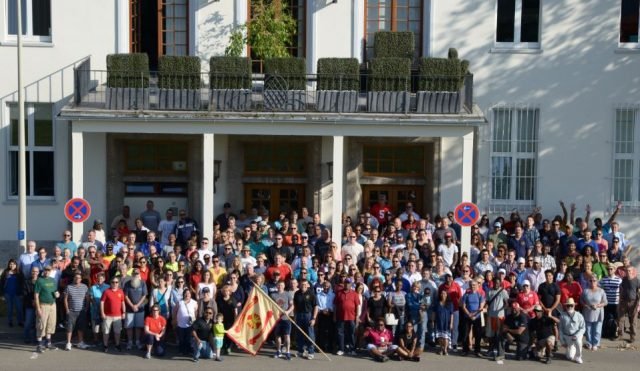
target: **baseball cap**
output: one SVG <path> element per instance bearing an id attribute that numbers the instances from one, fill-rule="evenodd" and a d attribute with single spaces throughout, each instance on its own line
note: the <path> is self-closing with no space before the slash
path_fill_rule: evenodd
<path id="1" fill-rule="evenodd" d="M 524 280 L 522 286 L 531 286 L 530 281 L 528 280 Z"/>
<path id="2" fill-rule="evenodd" d="M 103 222 L 99 219 L 95 219 L 94 221 L 94 225 L 97 224 L 103 224 Z"/>
<path id="3" fill-rule="evenodd" d="M 396 237 L 399 238 L 404 238 L 404 235 L 403 234 L 399 232 L 400 233 L 397 233 Z"/>
<path id="4" fill-rule="evenodd" d="M 524 257 L 519 257 L 521 258 L 518 258 L 517 262 L 518 264 L 523 263 L 525 263 L 526 262 Z"/>
<path id="5" fill-rule="evenodd" d="M 231 208 L 231 204 L 229 202 L 225 202 L 223 206 L 225 208 Z"/>
<path id="6" fill-rule="evenodd" d="M 494 225 L 494 227 L 498 227 L 501 228 L 502 224 L 499 222 L 495 222 Z"/>
<path id="7" fill-rule="evenodd" d="M 614 242 L 619 242 L 620 241 L 618 237 L 615 237 L 611 240 Z"/>
<path id="8" fill-rule="evenodd" d="M 542 312 L 542 307 L 539 305 L 535 305 L 533 309 L 534 311 L 538 312 Z"/>
<path id="9" fill-rule="evenodd" d="M 308 237 L 309 236 L 308 233 L 304 232 L 301 234 L 301 237 Z"/>
<path id="10" fill-rule="evenodd" d="M 506 270 L 504 268 L 500 268 L 498 271 L 499 275 L 501 272 L 501 274 L 505 274 L 506 276 Z"/>
<path id="11" fill-rule="evenodd" d="M 534 263 L 541 263 L 541 258 L 539 257 L 535 257 L 534 259 Z"/>
<path id="12" fill-rule="evenodd" d="M 250 251 L 250 247 L 248 245 L 244 245 L 242 249 L 242 251 Z"/>
<path id="13" fill-rule="evenodd" d="M 209 287 L 203 287 L 202 292 L 205 293 L 209 293 L 210 291 Z"/>

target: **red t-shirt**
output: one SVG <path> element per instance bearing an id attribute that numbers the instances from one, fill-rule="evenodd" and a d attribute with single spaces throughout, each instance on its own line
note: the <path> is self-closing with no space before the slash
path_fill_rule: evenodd
<path id="1" fill-rule="evenodd" d="M 519 293 L 517 297 L 517 301 L 520 306 L 523 310 L 528 310 L 539 303 L 539 299 L 537 293 L 533 291 L 531 291 L 527 294 L 524 292 Z M 535 312 L 531 310 L 528 314 L 531 318 L 535 317 Z"/>
<path id="2" fill-rule="evenodd" d="M 447 291 L 449 299 L 453 305 L 455 311 L 459 311 L 460 302 L 462 295 L 461 288 L 456 282 L 452 282 L 448 287 L 446 283 L 443 283 L 439 288 L 438 293 L 443 290 Z"/>
<path id="3" fill-rule="evenodd" d="M 282 280 L 286 282 L 290 281 L 292 277 L 292 272 L 290 266 L 287 264 L 283 264 L 279 266 L 272 266 L 267 269 L 265 273 L 265 278 L 267 281 L 271 281 L 273 277 L 273 275 L 276 270 L 280 272 L 280 280 Z"/>
<path id="4" fill-rule="evenodd" d="M 159 316 L 155 319 L 153 316 L 149 316 L 145 318 L 145 327 L 148 327 L 150 332 L 156 334 L 160 334 L 162 330 L 166 327 L 166 320 L 163 316 Z"/>
<path id="5" fill-rule="evenodd" d="M 378 203 L 374 205 L 373 205 L 370 210 L 370 214 L 382 225 L 386 225 L 387 219 L 387 215 L 388 213 L 392 213 L 392 208 L 388 205 L 382 205 Z"/>
<path id="6" fill-rule="evenodd" d="M 360 305 L 360 297 L 358 293 L 352 290 L 346 291 L 341 289 L 336 295 L 334 300 L 336 313 L 336 319 L 344 321 L 356 321 L 357 309 L 358 305 Z"/>
<path id="7" fill-rule="evenodd" d="M 121 289 L 113 290 L 109 288 L 102 294 L 101 300 L 104 304 L 104 312 L 106 316 L 113 317 L 121 317 L 123 313 L 122 310 L 122 303 L 124 303 L 124 294 Z"/>

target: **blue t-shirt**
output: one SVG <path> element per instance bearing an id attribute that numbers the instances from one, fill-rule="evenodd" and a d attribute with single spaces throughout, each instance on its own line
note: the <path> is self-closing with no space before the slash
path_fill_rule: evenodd
<path id="1" fill-rule="evenodd" d="M 464 295 L 463 300 L 465 304 L 466 308 L 469 312 L 475 312 L 479 310 L 481 304 L 483 303 L 484 299 L 482 295 L 478 292 L 474 292 L 468 292 Z"/>

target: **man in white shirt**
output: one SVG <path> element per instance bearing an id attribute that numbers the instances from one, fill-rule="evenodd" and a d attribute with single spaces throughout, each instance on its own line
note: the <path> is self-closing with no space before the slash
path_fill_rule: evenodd
<path id="1" fill-rule="evenodd" d="M 417 213 L 413 210 L 413 206 L 411 202 L 407 202 L 405 206 L 405 211 L 399 215 L 400 221 L 405 222 L 408 218 L 409 214 L 413 215 L 415 220 L 418 221 L 420 220 L 420 217 L 418 213 Z"/>
<path id="2" fill-rule="evenodd" d="M 158 231 L 160 234 L 160 240 L 161 246 L 168 245 L 168 239 L 170 234 L 174 231 L 177 221 L 173 219 L 173 210 L 169 208 L 166 212 L 166 219 L 161 221 L 158 226 Z"/>
<path id="3" fill-rule="evenodd" d="M 362 256 L 364 251 L 364 247 L 356 241 L 357 236 L 356 236 L 355 232 L 351 232 L 348 238 L 348 242 L 343 245 L 341 250 L 341 254 L 343 261 L 346 255 L 350 255 L 354 261 L 358 261 Z"/>
<path id="4" fill-rule="evenodd" d="M 19 260 L 19 269 L 22 273 L 24 277 L 30 277 L 31 273 L 31 269 L 32 263 L 36 260 L 37 256 L 36 249 L 36 242 L 32 240 L 28 241 L 25 252 L 20 255 Z"/>

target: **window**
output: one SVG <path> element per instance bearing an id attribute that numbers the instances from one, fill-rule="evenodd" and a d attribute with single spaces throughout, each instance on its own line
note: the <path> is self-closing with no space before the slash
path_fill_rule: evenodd
<path id="1" fill-rule="evenodd" d="M 540 0 L 497 0 L 496 47 L 508 48 L 536 49 L 540 47 Z"/>
<path id="2" fill-rule="evenodd" d="M 292 57 L 306 57 L 306 0 L 281 0 L 285 5 L 284 9 L 296 22 L 296 33 L 287 48 Z M 250 56 L 252 60 L 252 68 L 254 73 L 263 73 L 263 60 L 260 60 L 251 50 L 251 45 L 248 45 Z M 264 0 L 249 0 L 248 9 L 249 7 L 249 20 L 253 19 L 253 5 L 258 1 L 266 1 Z"/>
<path id="3" fill-rule="evenodd" d="M 161 37 L 161 46 L 160 55 L 179 56 L 184 56 L 189 54 L 188 49 L 188 0 L 161 0 Z"/>
<path id="4" fill-rule="evenodd" d="M 379 31 L 410 31 L 414 33 L 415 47 L 416 54 L 415 59 L 422 55 L 422 34 L 423 12 L 422 5 L 423 1 L 419 0 L 368 0 L 366 7 L 365 31 L 366 59 L 373 59 L 374 34 Z"/>
<path id="5" fill-rule="evenodd" d="M 640 206 L 640 184 L 638 174 L 640 174 L 640 159 L 639 152 L 635 144 L 638 143 L 639 135 L 636 125 L 639 121 L 638 114 L 640 111 L 637 107 L 617 109 L 615 114 L 614 133 L 613 183 L 613 202 L 621 201 L 630 206 Z"/>
<path id="6" fill-rule="evenodd" d="M 164 141 L 127 141 L 125 144 L 125 172 L 128 174 L 137 174 L 186 175 L 188 170 L 187 166 L 188 162 L 188 145 L 186 142 Z"/>
<path id="7" fill-rule="evenodd" d="M 491 136 L 491 204 L 496 205 L 502 205 L 510 207 L 527 206 L 535 205 L 536 201 L 539 109 L 525 107 L 521 108 L 500 107 L 493 109 L 492 131 Z"/>
<path id="8" fill-rule="evenodd" d="M 634 47 L 638 47 L 638 39 L 640 20 L 640 0 L 621 0 L 620 38 L 619 41 L 621 46 Z"/>
<path id="9" fill-rule="evenodd" d="M 245 146 L 244 157 L 244 166 L 245 174 L 252 175 L 295 175 L 304 176 L 306 167 L 306 145 L 299 143 L 262 143 L 252 143 Z"/>
<path id="10" fill-rule="evenodd" d="M 363 148 L 363 169 L 365 175 L 386 176 L 424 176 L 424 147 L 417 145 L 365 145 Z"/>
<path id="11" fill-rule="evenodd" d="M 29 41 L 36 41 L 47 42 L 51 41 L 51 7 L 50 0 L 20 0 L 22 7 L 22 35 Z M 8 39 L 15 40 L 18 33 L 17 10 L 17 0 L 6 0 L 7 22 L 7 31 Z"/>
<path id="12" fill-rule="evenodd" d="M 36 199 L 51 199 L 54 195 L 54 146 L 52 106 L 48 104 L 25 104 L 25 111 L 26 165 L 26 180 L 27 196 Z M 11 104 L 10 109 L 9 167 L 9 197 L 18 197 L 18 118 L 19 114 L 17 104 Z"/>

